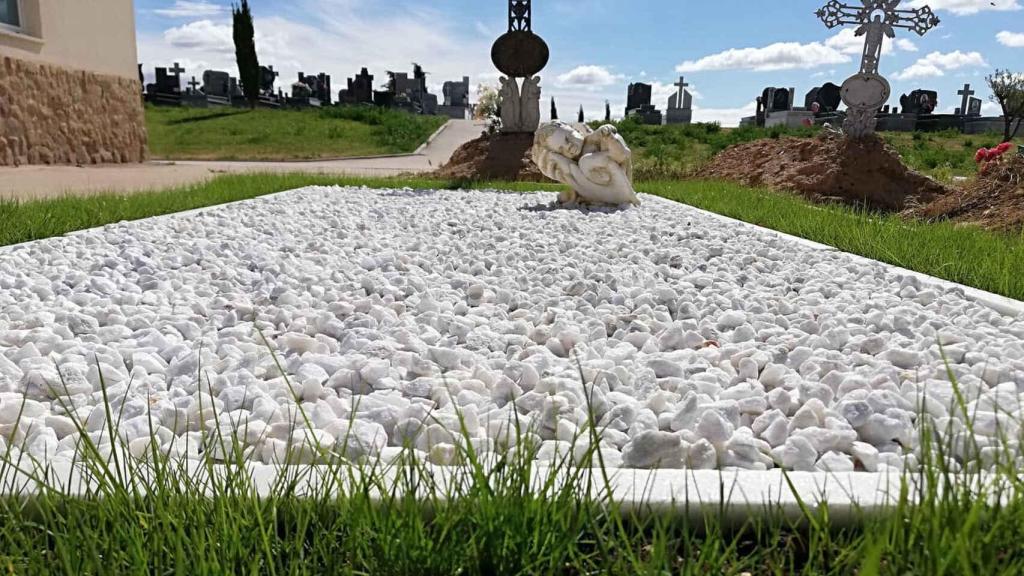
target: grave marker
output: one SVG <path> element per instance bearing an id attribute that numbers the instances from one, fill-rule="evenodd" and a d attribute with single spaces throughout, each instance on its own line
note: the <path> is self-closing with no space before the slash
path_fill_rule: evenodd
<path id="1" fill-rule="evenodd" d="M 849 108 L 844 128 L 848 135 L 857 138 L 873 133 L 876 125 L 875 115 L 891 94 L 891 87 L 888 81 L 878 73 L 884 38 L 896 38 L 896 28 L 908 29 L 922 36 L 941 22 L 929 6 L 913 9 L 898 9 L 902 0 L 862 0 L 862 6 L 851 6 L 843 4 L 838 0 L 831 0 L 815 13 L 829 29 L 845 25 L 857 25 L 856 36 L 865 36 L 865 44 L 859 73 L 849 78 L 842 86 L 842 98 Z"/>

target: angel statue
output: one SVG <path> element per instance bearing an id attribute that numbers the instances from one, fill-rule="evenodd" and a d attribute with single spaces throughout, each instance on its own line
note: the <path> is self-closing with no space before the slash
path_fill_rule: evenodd
<path id="1" fill-rule="evenodd" d="M 585 136 L 566 123 L 555 121 L 540 126 L 535 135 L 532 155 L 541 172 L 548 177 L 570 187 L 570 191 L 560 194 L 559 203 L 569 205 L 582 204 L 639 205 L 640 201 L 632 185 L 631 151 L 614 126 L 606 125 Z"/>

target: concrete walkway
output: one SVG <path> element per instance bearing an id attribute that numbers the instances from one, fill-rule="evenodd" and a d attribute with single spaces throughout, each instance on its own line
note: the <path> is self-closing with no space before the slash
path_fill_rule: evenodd
<path id="1" fill-rule="evenodd" d="M 0 168 L 0 199 L 25 200 L 112 192 L 125 193 L 164 189 L 202 182 L 222 174 L 252 172 L 291 172 L 332 174 L 358 176 L 389 176 L 430 172 L 447 162 L 458 147 L 479 136 L 485 128 L 485 122 L 466 120 L 450 120 L 432 139 L 413 154 L 380 157 L 317 161 L 271 162 L 203 161 L 158 161 L 136 164 L 79 167 L 65 166 L 29 166 Z"/>

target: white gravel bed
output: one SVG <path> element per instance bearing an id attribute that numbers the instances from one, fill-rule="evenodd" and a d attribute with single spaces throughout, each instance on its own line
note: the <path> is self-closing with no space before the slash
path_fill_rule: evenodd
<path id="1" fill-rule="evenodd" d="M 922 459 L 919 429 L 926 423 L 946 432 L 952 467 L 990 465 L 1001 446 L 1017 456 L 1024 373 L 1024 323 L 968 300 L 960 289 L 932 287 L 881 264 L 864 265 L 847 255 L 815 249 L 749 226 L 728 223 L 679 204 L 648 196 L 640 209 L 587 211 L 550 209 L 554 194 L 310 188 L 200 212 L 128 223 L 0 250 L 0 446 L 45 462 L 71 458 L 80 442 L 75 418 L 105 451 L 110 445 L 101 374 L 121 441 L 140 458 L 155 440 L 163 452 L 192 458 L 229 456 L 210 439 L 237 434 L 245 455 L 260 462 L 310 462 L 324 457 L 313 445 L 346 459 L 393 458 L 407 444 L 432 463 L 455 463 L 465 430 L 477 451 L 502 451 L 528 437 L 540 460 L 579 456 L 589 444 L 588 421 L 598 420 L 605 463 L 623 467 L 785 469 L 803 471 L 914 470 Z M 941 343 L 966 403 L 960 407 L 940 352 Z"/>

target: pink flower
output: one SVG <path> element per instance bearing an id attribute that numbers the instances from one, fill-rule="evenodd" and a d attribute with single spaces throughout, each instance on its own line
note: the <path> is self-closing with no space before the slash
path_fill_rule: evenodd
<path id="1" fill-rule="evenodd" d="M 1007 142 L 1005 142 L 998 145 L 995 149 L 1000 155 L 1004 154 L 1011 149 L 1013 145 Z"/>
<path id="2" fill-rule="evenodd" d="M 983 147 L 978 150 L 975 156 L 975 162 L 979 164 L 988 160 L 989 158 L 989 150 Z"/>

